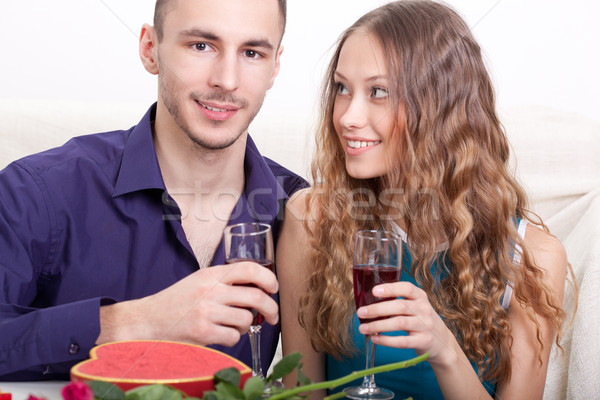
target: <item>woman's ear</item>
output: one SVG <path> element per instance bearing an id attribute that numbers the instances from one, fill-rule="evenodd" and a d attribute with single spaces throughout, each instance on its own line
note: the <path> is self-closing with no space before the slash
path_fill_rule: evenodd
<path id="1" fill-rule="evenodd" d="M 142 63 L 148 72 L 155 75 L 158 74 L 158 65 L 155 52 L 156 52 L 157 38 L 155 28 L 148 24 L 144 24 L 141 31 L 140 35 L 139 46 L 139 52 Z"/>

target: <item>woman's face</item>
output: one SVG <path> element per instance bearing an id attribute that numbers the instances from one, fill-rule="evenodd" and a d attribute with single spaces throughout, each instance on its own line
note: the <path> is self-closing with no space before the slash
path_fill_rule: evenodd
<path id="1" fill-rule="evenodd" d="M 389 170 L 389 161 L 398 153 L 390 140 L 395 115 L 389 93 L 389 76 L 383 50 L 378 40 L 365 30 L 359 29 L 349 36 L 342 47 L 334 77 L 337 92 L 333 109 L 333 123 L 346 156 L 346 169 L 349 175 L 357 179 L 368 179 L 386 175 Z"/>

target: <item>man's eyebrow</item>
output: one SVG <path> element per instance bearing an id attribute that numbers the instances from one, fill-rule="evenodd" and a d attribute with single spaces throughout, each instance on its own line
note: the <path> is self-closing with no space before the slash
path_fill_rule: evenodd
<path id="1" fill-rule="evenodd" d="M 250 47 L 259 47 L 264 48 L 268 50 L 273 50 L 274 48 L 273 44 L 272 43 L 265 39 L 259 39 L 257 40 L 251 40 L 244 43 L 245 46 Z"/>
<path id="2" fill-rule="evenodd" d="M 212 32 L 203 29 L 194 28 L 179 32 L 179 36 L 187 38 L 197 38 L 215 41 L 222 41 L 221 37 Z M 243 43 L 243 46 L 248 47 L 258 47 L 263 48 L 267 50 L 273 50 L 274 46 L 269 40 L 265 39 L 253 39 L 247 41 Z"/>
<path id="3" fill-rule="evenodd" d="M 185 30 L 180 32 L 178 36 L 185 37 L 196 38 L 200 38 L 217 41 L 221 39 L 215 34 L 209 31 L 194 28 L 194 29 Z"/>
<path id="4" fill-rule="evenodd" d="M 219 40 L 218 36 L 211 32 L 200 29 L 192 28 L 194 29 L 188 29 L 184 31 L 179 32 L 179 36 L 185 37 L 196 38 L 201 38 L 211 40 Z"/>

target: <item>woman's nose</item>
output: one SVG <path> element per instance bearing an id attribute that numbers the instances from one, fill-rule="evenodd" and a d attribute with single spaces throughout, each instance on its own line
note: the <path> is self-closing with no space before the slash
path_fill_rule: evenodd
<path id="1" fill-rule="evenodd" d="M 356 96 L 347 101 L 345 109 L 343 109 L 340 118 L 340 123 L 344 128 L 349 130 L 354 129 L 361 128 L 365 126 L 367 121 L 367 106 L 363 100 Z"/>

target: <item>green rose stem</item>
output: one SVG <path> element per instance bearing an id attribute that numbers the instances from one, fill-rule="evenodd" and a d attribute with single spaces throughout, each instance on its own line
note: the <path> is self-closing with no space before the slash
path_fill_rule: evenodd
<path id="1" fill-rule="evenodd" d="M 293 388 L 274 394 L 269 397 L 270 400 L 286 399 L 294 395 L 306 392 L 310 392 L 322 389 L 331 389 L 342 385 L 371 374 L 375 374 L 413 366 L 426 360 L 430 354 L 426 353 L 422 355 L 409 360 L 384 365 L 359 371 L 355 371 L 343 377 L 333 380 L 309 384 L 304 386 L 300 386 Z M 336 394 L 326 398 L 330 400 L 338 398 L 344 394 Z"/>

